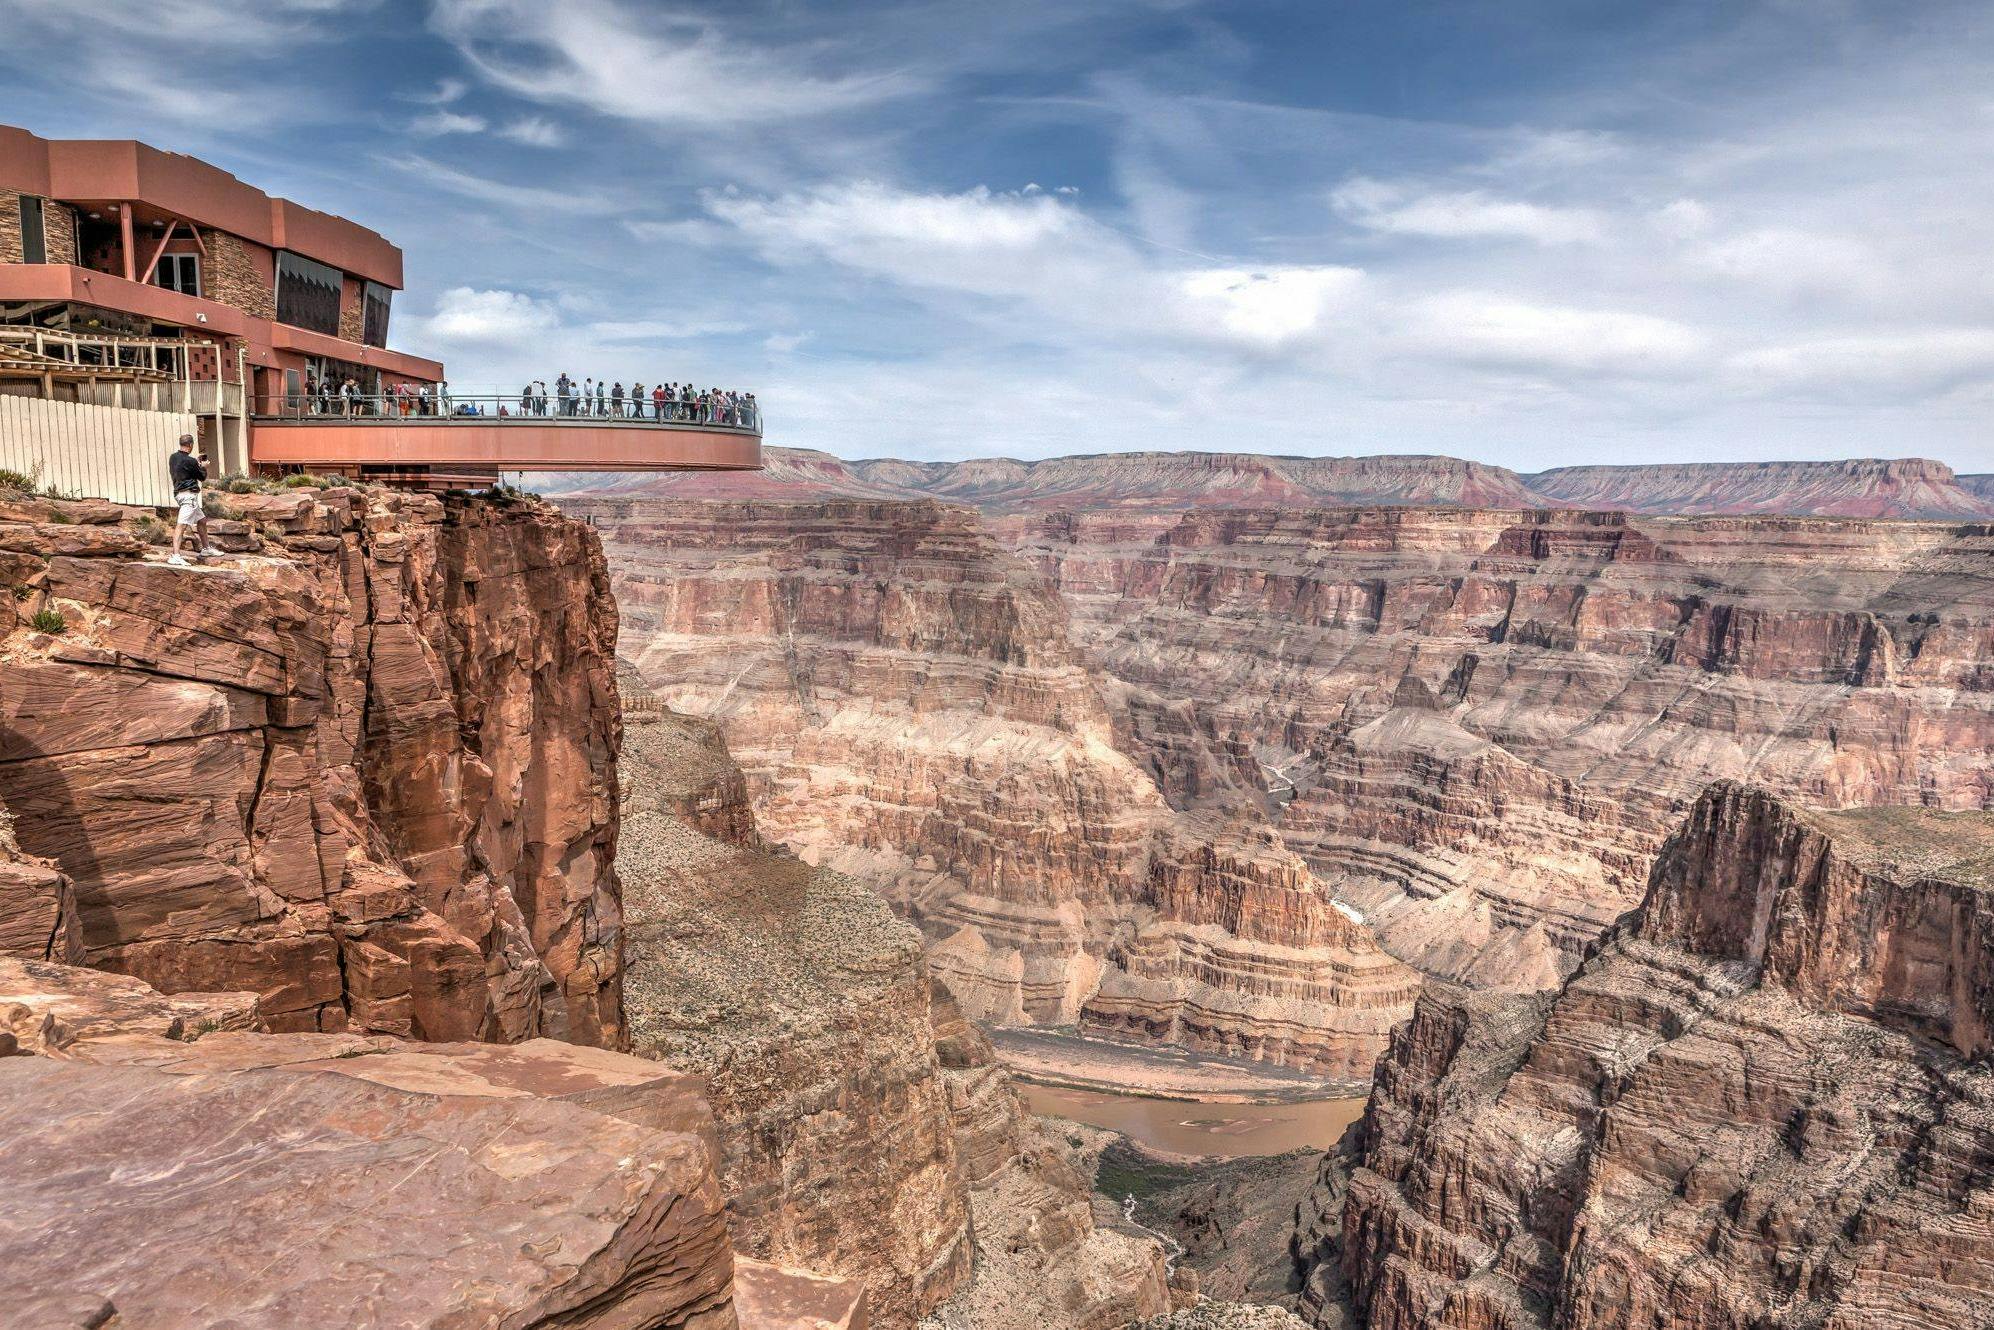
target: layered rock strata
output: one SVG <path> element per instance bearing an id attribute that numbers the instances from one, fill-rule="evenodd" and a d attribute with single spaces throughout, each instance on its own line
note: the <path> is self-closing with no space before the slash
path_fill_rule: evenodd
<path id="1" fill-rule="evenodd" d="M 1619 913 L 1634 904 L 1665 829 L 1710 780 L 1746 777 L 1814 804 L 1911 803 L 1970 810 L 1994 805 L 1994 528 L 1973 525 L 1727 518 L 1663 520 L 1586 513 L 1346 509 L 1301 512 L 1071 513 L 1001 520 L 997 530 L 1059 590 L 1090 659 L 1120 681 L 1195 712 L 1195 730 L 1258 757 L 1282 800 L 1281 834 L 1396 954 L 1434 973 L 1482 985 L 1529 988 L 1553 984 Z"/>
<path id="2" fill-rule="evenodd" d="M 1642 906 L 1554 996 L 1498 996 L 1442 988 L 1427 995 L 1380 1065 L 1344 1207 L 1340 1265 L 1372 1330 L 1639 1326 L 1900 1327 L 1915 1330 L 1994 1325 L 1994 888 L 1994 815 L 1897 808 L 1812 812 L 1748 786 L 1720 782 L 1700 799 L 1657 863 Z"/>
<path id="3" fill-rule="evenodd" d="M 969 511 L 931 503 L 677 503 L 606 499 L 564 501 L 605 535 L 624 617 L 623 652 L 669 704 L 717 719 L 746 774 L 763 832 L 814 862 L 874 882 L 929 938 L 931 965 L 976 1020 L 1075 1026 L 1275 1060 L 1330 1076 L 1361 1076 L 1410 1002 L 1417 978 L 1379 950 L 1364 928 L 1330 903 L 1303 863 L 1266 832 L 1262 797 L 1245 790 L 1246 753 L 1199 726 L 1190 709 L 1128 689 L 1105 689 L 1067 637 L 1064 608 L 1039 575 L 996 545 Z"/>
<path id="4" fill-rule="evenodd" d="M 976 1298 L 991 1261 L 1029 1261 L 1063 1310 L 1048 1326 L 1114 1325 L 1157 1304 L 1130 1297 L 1123 1275 L 1161 1285 L 1161 1252 L 1155 1245 L 1091 1233 L 1083 1185 L 1044 1174 L 1026 1141 L 1023 1110 L 982 1043 L 926 973 L 918 934 L 861 883 L 765 845 L 746 803 L 746 787 L 713 723 L 674 714 L 636 680 L 627 680 L 621 854 L 629 943 L 627 998 L 635 1049 L 705 1075 L 718 1120 L 723 1183 L 739 1244 L 755 1257 L 863 1281 L 874 1326 L 905 1326 L 942 1304 Z M 1001 1230 L 1012 1239 L 986 1255 L 982 1237 Z M 989 1198 L 999 1179 L 1015 1179 L 1001 1203 Z"/>
<path id="5" fill-rule="evenodd" d="M 22 848 L 67 877 L 66 897 L 37 872 L 0 877 L 0 934 L 12 954 L 51 955 L 58 924 L 71 959 L 138 977 L 160 990 L 250 989 L 274 1030 L 365 1030 L 441 1040 L 549 1035 L 612 1046 L 622 1039 L 613 798 L 618 719 L 610 674 L 616 619 L 600 548 L 587 528 L 541 505 L 349 489 L 221 496 L 236 517 L 214 524 L 231 555 L 192 569 L 164 564 L 150 515 L 98 503 L 0 503 L 0 726 L 0 791 Z"/>
<path id="6" fill-rule="evenodd" d="M 1589 508 L 1618 509 L 1653 514 L 1732 514 L 1757 513 L 1870 518 L 1883 517 L 1958 521 L 1994 518 L 1994 500 L 1974 486 L 1977 477 L 1960 477 L 1940 461 L 1916 458 L 1819 461 L 1565 467 L 1524 477 L 1533 490 L 1553 502 Z"/>
<path id="7" fill-rule="evenodd" d="M 971 1203 L 975 1249 L 974 1279 L 923 1323 L 923 1330 L 1006 1330 L 1020 1326 L 1059 1327 L 1063 1330 L 1113 1330 L 1141 1317 L 1160 1314 L 1181 1303 L 1160 1243 L 1143 1231 L 1098 1222 L 1090 1189 L 1091 1165 L 1065 1146 L 1059 1124 L 1030 1116 L 988 1042 L 941 987 L 937 985 L 932 1022 Z"/>

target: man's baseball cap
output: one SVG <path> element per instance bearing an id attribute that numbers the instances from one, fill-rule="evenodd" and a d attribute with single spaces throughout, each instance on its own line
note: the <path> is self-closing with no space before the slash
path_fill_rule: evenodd
<path id="1" fill-rule="evenodd" d="M 184 434 L 179 437 L 178 443 L 183 446 L 195 444 L 195 437 L 191 434 Z"/>

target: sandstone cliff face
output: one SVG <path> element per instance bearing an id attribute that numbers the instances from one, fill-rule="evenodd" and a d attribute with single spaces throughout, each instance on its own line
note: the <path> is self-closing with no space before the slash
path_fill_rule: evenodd
<path id="1" fill-rule="evenodd" d="M 1253 752 L 1288 796 L 1280 831 L 1396 954 L 1434 973 L 1485 985 L 1531 988 L 1553 984 L 1617 915 L 1635 903 L 1662 832 L 1710 780 L 1746 777 L 1814 804 L 1917 803 L 1964 810 L 1994 805 L 1994 527 L 1781 519 L 1650 520 L 1581 513 L 1349 509 L 1301 512 L 1069 513 L 1000 519 L 998 532 L 1058 588 L 1091 660 L 1129 687 L 1192 711 L 1209 750 Z"/>
<path id="2" fill-rule="evenodd" d="M 0 801 L 11 809 L 20 846 L 67 876 L 67 898 L 56 903 L 49 877 L 0 876 L 0 932 L 11 954 L 50 955 L 59 920 L 67 958 L 139 977 L 160 990 L 253 989 L 273 1030 L 364 1030 L 439 1040 L 557 1037 L 614 1046 L 622 1040 L 613 796 L 618 724 L 611 674 L 616 612 L 593 533 L 543 506 L 334 490 L 226 497 L 243 518 L 220 528 L 236 555 L 200 569 L 170 568 L 134 534 L 133 515 L 106 504 L 8 503 L 0 515 L 0 699 Z M 62 633 L 36 631 L 37 610 L 62 617 Z"/>
<path id="3" fill-rule="evenodd" d="M 931 966 L 977 1020 L 1067 1025 L 1262 1057 L 1332 1075 L 1363 1075 L 1393 1022 L 1408 1010 L 1417 978 L 1379 950 L 1364 928 L 1328 902 L 1304 865 L 1265 830 L 1263 793 L 1244 790 L 1247 755 L 1200 727 L 1190 710 L 1130 688 L 1105 691 L 1069 640 L 1063 605 L 1036 572 L 998 547 L 970 511 L 929 503 L 669 503 L 605 499 L 566 501 L 606 536 L 624 619 L 621 650 L 668 703 L 716 718 L 746 773 L 763 832 L 815 862 L 875 883 L 929 938 Z"/>
<path id="4" fill-rule="evenodd" d="M 1103 1329 L 1164 1306 L 1161 1250 L 1154 1243 L 1093 1231 L 1085 1184 L 1046 1161 L 1016 1095 L 944 990 L 930 983 L 918 935 L 863 884 L 765 845 L 747 805 L 745 784 L 713 723 L 671 713 L 639 682 L 627 679 L 621 856 L 628 925 L 628 1005 L 635 1049 L 703 1075 L 718 1118 L 723 1183 L 738 1242 L 745 1253 L 864 1281 L 873 1326 L 903 1327 L 938 1308 L 980 1307 L 1017 1262 L 1032 1270 L 1046 1319 L 987 1322 Z"/>
<path id="5" fill-rule="evenodd" d="M 1699 801 L 1658 862 L 1642 907 L 1555 996 L 1509 996 L 1431 991 L 1381 1062 L 1343 1212 L 1341 1268 L 1373 1330 L 1566 1327 L 1957 1327 L 1994 1325 L 1994 1076 L 1986 1059 L 1994 1007 L 1994 815 L 1894 808 L 1814 813 L 1742 785 L 1718 783 Z"/>

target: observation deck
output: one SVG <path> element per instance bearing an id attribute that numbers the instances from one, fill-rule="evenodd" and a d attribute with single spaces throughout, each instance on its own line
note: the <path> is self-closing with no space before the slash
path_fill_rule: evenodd
<path id="1" fill-rule="evenodd" d="M 288 404 L 253 415 L 250 452 L 255 467 L 364 475 L 372 478 L 457 480 L 517 471 L 592 471 L 753 470 L 762 467 L 762 428 L 758 409 L 720 411 L 688 404 L 668 404 L 662 419 L 648 400 L 639 416 L 627 403 L 619 413 L 584 411 L 572 398 L 565 409 L 551 398 L 543 407 L 521 409 L 518 398 L 452 396 L 435 399 L 371 398 Z"/>

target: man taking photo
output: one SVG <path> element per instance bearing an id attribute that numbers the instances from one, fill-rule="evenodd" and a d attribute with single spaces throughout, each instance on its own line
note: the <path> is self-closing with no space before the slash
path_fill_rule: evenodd
<path id="1" fill-rule="evenodd" d="M 191 525 L 200 543 L 198 554 L 204 557 L 220 555 L 224 552 L 210 543 L 201 492 L 202 483 L 207 477 L 204 458 L 194 453 L 195 440 L 192 434 L 183 434 L 178 441 L 178 451 L 168 457 L 171 482 L 178 513 L 169 564 L 186 566 L 190 563 L 181 553 L 182 541 Z"/>

